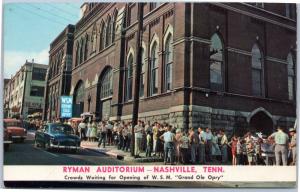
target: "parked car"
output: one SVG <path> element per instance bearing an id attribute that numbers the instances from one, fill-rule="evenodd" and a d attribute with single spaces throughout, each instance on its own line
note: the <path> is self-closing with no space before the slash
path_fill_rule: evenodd
<path id="1" fill-rule="evenodd" d="M 57 123 L 49 123 L 45 125 L 44 125 L 42 129 L 36 131 L 35 138 L 35 144 L 38 148 L 40 146 L 45 148 L 46 150 L 57 149 L 69 149 L 75 152 L 80 148 L 80 138 L 74 134 L 74 131 L 71 126 L 67 124 Z"/>
<path id="2" fill-rule="evenodd" d="M 8 132 L 11 134 L 11 137 L 14 142 L 17 141 L 25 142 L 23 141 L 25 140 L 27 135 L 27 131 L 24 127 L 22 121 L 18 119 L 4 119 L 4 123 L 6 124 Z"/>
<path id="3" fill-rule="evenodd" d="M 4 150 L 5 152 L 8 151 L 9 147 L 12 142 L 12 140 L 11 133 L 8 131 L 7 126 L 5 122 L 3 122 L 4 132 L 4 140 L 3 138 L 4 144 Z"/>

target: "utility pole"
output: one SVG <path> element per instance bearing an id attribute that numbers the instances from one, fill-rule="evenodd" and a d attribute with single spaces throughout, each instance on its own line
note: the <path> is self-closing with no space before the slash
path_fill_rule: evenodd
<path id="1" fill-rule="evenodd" d="M 134 128 L 137 124 L 138 120 L 139 104 L 140 81 L 141 66 L 142 60 L 141 62 L 142 57 L 141 52 L 142 44 L 143 24 L 143 3 L 139 2 L 141 3 L 137 3 L 138 7 L 138 28 L 136 38 L 136 66 L 134 94 L 133 106 L 132 121 L 132 138 L 131 142 L 132 142 L 131 156 L 134 156 L 135 146 L 135 139 Z"/>

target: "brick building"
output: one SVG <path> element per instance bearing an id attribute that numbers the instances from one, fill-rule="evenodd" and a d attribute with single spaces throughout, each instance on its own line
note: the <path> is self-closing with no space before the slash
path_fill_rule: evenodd
<path id="1" fill-rule="evenodd" d="M 47 88 L 45 91 L 45 96 L 44 115 L 44 119 L 52 120 L 60 117 L 60 96 L 65 95 L 69 95 L 70 91 L 71 78 L 72 62 L 73 39 L 74 27 L 73 25 L 68 25 L 56 38 L 50 45 L 49 58 L 49 68 L 47 72 Z"/>
<path id="2" fill-rule="evenodd" d="M 80 113 L 88 111 L 93 112 L 102 119 L 119 120 L 130 120 L 132 116 L 135 70 L 137 64 L 142 65 L 140 93 L 139 119 L 152 122 L 156 121 L 170 123 L 178 128 L 199 127 L 225 128 L 229 131 L 245 131 L 249 129 L 269 133 L 278 125 L 286 127 L 294 125 L 296 113 L 295 95 L 296 67 L 296 4 L 231 3 L 144 3 L 144 9 L 142 43 L 142 63 L 136 63 L 137 3 L 85 3 L 82 7 L 84 11 L 83 16 L 75 26 L 71 88 L 70 93 L 73 97 L 74 108 L 73 116 L 79 116 Z"/>

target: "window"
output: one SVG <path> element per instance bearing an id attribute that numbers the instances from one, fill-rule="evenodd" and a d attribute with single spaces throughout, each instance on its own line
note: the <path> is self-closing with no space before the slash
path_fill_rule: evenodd
<path id="1" fill-rule="evenodd" d="M 126 101 L 131 100 L 132 100 L 132 96 L 133 80 L 133 57 L 131 53 L 130 55 L 127 62 L 126 80 Z"/>
<path id="2" fill-rule="evenodd" d="M 84 42 L 84 54 L 83 58 L 84 56 L 83 61 L 85 61 L 87 60 L 88 53 L 88 50 L 89 38 L 87 34 L 86 34 Z"/>
<path id="3" fill-rule="evenodd" d="M 166 41 L 165 46 L 165 55 L 164 59 L 165 63 L 165 72 L 164 87 L 165 91 L 168 91 L 172 89 L 172 73 L 173 55 L 172 40 L 172 36 L 173 35 L 169 34 Z"/>
<path id="4" fill-rule="evenodd" d="M 224 60 L 223 51 L 224 51 L 222 42 L 219 36 L 215 33 L 211 38 L 210 53 L 210 85 L 211 89 L 215 90 L 222 91 L 224 90 L 223 81 L 223 70 Z"/>
<path id="5" fill-rule="evenodd" d="M 32 72 L 32 80 L 45 81 L 46 73 L 47 73 L 47 69 L 41 68 L 39 68 L 33 67 Z"/>
<path id="6" fill-rule="evenodd" d="M 79 59 L 80 55 L 80 46 L 78 42 L 76 44 L 76 52 L 75 63 L 75 67 L 79 65 L 80 57 Z"/>
<path id="7" fill-rule="evenodd" d="M 100 84 L 101 82 L 100 86 L 101 84 L 100 91 L 100 99 L 102 99 L 112 96 L 113 92 L 112 85 L 113 85 L 112 80 L 112 69 L 110 68 L 106 70 L 102 78 Z"/>
<path id="8" fill-rule="evenodd" d="M 141 53 L 142 57 L 141 66 L 140 83 L 140 85 L 139 96 L 142 97 L 144 96 L 145 79 L 145 52 L 144 48 L 142 48 Z"/>
<path id="9" fill-rule="evenodd" d="M 150 3 L 150 10 L 153 10 L 162 4 L 162 2 L 157 2 L 153 3 Z"/>
<path id="10" fill-rule="evenodd" d="M 95 52 L 96 50 L 97 35 L 96 30 L 96 25 L 94 25 L 92 33 L 91 42 L 92 45 L 91 54 Z"/>
<path id="11" fill-rule="evenodd" d="M 291 18 L 289 19 L 294 19 L 295 21 L 296 15 L 294 7 L 294 4 L 290 3 L 286 3 L 285 6 L 285 11 L 286 17 Z"/>
<path id="12" fill-rule="evenodd" d="M 110 16 L 109 16 L 107 21 L 106 30 L 106 42 L 105 40 L 106 44 L 105 42 L 105 47 L 109 46 L 111 43 L 111 39 L 112 25 Z"/>
<path id="13" fill-rule="evenodd" d="M 100 34 L 100 50 L 103 50 L 105 46 L 105 24 L 103 23 L 102 22 L 101 27 L 100 31 L 101 29 Z"/>
<path id="14" fill-rule="evenodd" d="M 84 102 L 84 85 L 82 81 L 81 80 L 77 86 L 77 88 L 74 95 L 75 95 L 75 104 L 81 104 L 79 103 Z M 54 107 L 56 102 L 54 99 Z"/>
<path id="15" fill-rule="evenodd" d="M 43 97 L 44 95 L 44 87 L 40 86 L 32 86 L 30 92 L 30 96 L 34 96 Z"/>
<path id="16" fill-rule="evenodd" d="M 289 53 L 287 58 L 288 66 L 287 64 L 288 70 L 288 92 L 289 100 L 294 100 L 294 88 L 295 74 L 295 70 L 294 66 L 293 57 L 291 53 Z"/>
<path id="17" fill-rule="evenodd" d="M 158 93 L 158 57 L 157 44 L 155 41 L 151 48 L 151 57 L 150 62 L 151 60 L 150 69 L 150 96 Z"/>
<path id="18" fill-rule="evenodd" d="M 80 65 L 83 61 L 83 57 L 84 49 L 83 51 L 84 47 L 84 43 L 82 38 L 80 44 L 79 57 L 79 63 Z"/>
<path id="19" fill-rule="evenodd" d="M 112 42 L 114 42 L 115 38 L 115 33 L 117 22 L 118 12 L 116 11 L 115 10 L 112 26 L 113 24 L 112 29 Z"/>
<path id="20" fill-rule="evenodd" d="M 254 45 L 252 49 L 252 94 L 255 96 L 263 96 L 263 79 L 262 60 L 262 55 L 260 50 L 257 44 L 254 44 Z"/>

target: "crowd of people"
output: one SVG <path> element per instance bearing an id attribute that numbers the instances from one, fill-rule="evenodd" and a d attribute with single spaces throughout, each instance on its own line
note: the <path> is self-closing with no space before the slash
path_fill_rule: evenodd
<path id="1" fill-rule="evenodd" d="M 166 123 L 161 124 L 157 122 L 150 124 L 150 122 L 145 123 L 139 120 L 137 125 L 133 128 L 131 122 L 117 121 L 113 122 L 109 121 L 105 121 L 97 122 L 93 120 L 89 121 L 86 119 L 77 124 L 71 124 L 76 134 L 83 140 L 94 142 L 98 142 L 98 147 L 115 146 L 120 150 L 131 151 L 132 147 L 132 128 L 134 135 L 134 154 L 136 158 L 141 158 L 141 152 L 145 152 L 145 157 L 157 156 L 164 159 L 164 163 L 177 164 L 229 164 L 230 159 L 233 165 L 280 165 L 295 164 L 296 160 L 296 138 L 295 129 L 289 129 L 290 138 L 279 126 L 278 131 L 269 136 L 258 134 L 249 132 L 242 136 L 234 135 L 229 138 L 224 129 L 216 130 L 209 128 L 191 128 L 187 131 L 182 131 L 181 129 L 177 129 Z"/>

